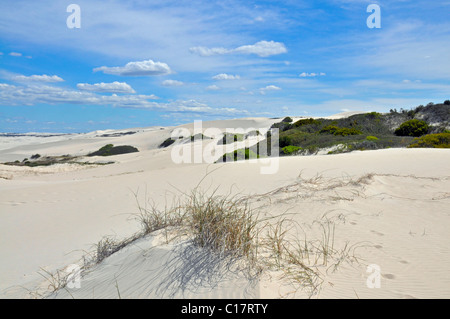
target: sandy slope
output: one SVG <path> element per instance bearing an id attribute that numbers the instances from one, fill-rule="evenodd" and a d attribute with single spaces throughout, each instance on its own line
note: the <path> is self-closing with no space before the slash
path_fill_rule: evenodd
<path id="1" fill-rule="evenodd" d="M 119 239 L 132 235 L 139 227 L 133 217 L 138 211 L 135 195 L 141 204 L 150 198 L 157 204 L 163 205 L 180 191 L 188 191 L 197 185 L 207 172 L 219 167 L 201 182 L 205 189 L 219 188 L 220 193 L 269 194 L 255 199 L 253 205 L 266 216 L 288 213 L 294 225 L 301 225 L 309 239 L 320 238 L 321 233 L 317 223 L 327 220 L 335 225 L 334 246 L 340 250 L 347 242 L 354 248 L 346 259 L 335 269 L 329 265 L 316 268 L 321 274 L 320 293 L 313 297 L 350 298 L 395 298 L 414 297 L 419 298 L 450 297 L 450 236 L 448 232 L 450 225 L 450 187 L 449 150 L 393 149 L 324 156 L 280 158 L 278 174 L 262 175 L 259 168 L 267 164 L 256 161 L 221 164 L 174 164 L 171 158 L 171 148 L 157 149 L 157 145 L 170 135 L 172 128 L 137 129 L 137 134 L 115 137 L 98 137 L 98 133 L 37 145 L 29 145 L 0 151 L 0 162 L 15 156 L 27 157 L 34 153 L 53 155 L 70 154 L 84 154 L 108 143 L 136 145 L 142 152 L 113 157 L 117 164 L 75 170 L 70 167 L 44 172 L 29 171 L 0 166 L 0 175 L 10 179 L 0 178 L 0 230 L 2 234 L 0 246 L 0 294 L 2 298 L 31 296 L 27 289 L 46 286 L 38 272 L 40 267 L 53 272 L 77 261 L 105 235 L 116 235 Z M 249 280 L 246 276 L 209 254 L 184 242 L 165 244 L 157 234 L 137 241 L 90 270 L 81 280 L 81 289 L 63 290 L 51 297 L 72 298 L 117 298 L 119 289 L 121 297 L 188 298 L 251 298 L 306 297 L 308 293 L 281 280 L 278 273 L 268 272 L 258 280 Z M 209 123 L 213 128 L 242 127 L 268 128 L 274 120 L 263 119 Z M 368 264 L 377 264 L 381 270 L 381 288 L 369 289 L 366 284 Z M 362 178 L 357 184 L 348 182 Z"/>

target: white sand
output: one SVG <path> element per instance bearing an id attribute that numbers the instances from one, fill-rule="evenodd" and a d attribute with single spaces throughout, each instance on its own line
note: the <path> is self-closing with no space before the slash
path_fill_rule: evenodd
<path id="1" fill-rule="evenodd" d="M 290 185 L 282 191 L 265 196 L 253 204 L 264 214 L 274 216 L 285 212 L 313 238 L 321 233 L 313 226 L 326 217 L 335 224 L 334 246 L 338 248 L 348 243 L 355 248 L 351 254 L 358 262 L 343 261 L 336 270 L 320 266 L 323 281 L 320 292 L 315 298 L 450 298 L 450 233 L 450 182 L 450 151 L 431 149 L 392 149 L 325 156 L 280 158 L 278 174 L 264 175 L 260 173 L 261 162 L 256 161 L 221 164 L 174 164 L 171 158 L 171 148 L 157 149 L 158 145 L 169 136 L 173 128 L 159 128 L 124 130 L 138 133 L 119 137 L 97 137 L 105 132 L 79 135 L 42 144 L 22 145 L 0 151 L 0 161 L 21 159 L 36 153 L 43 155 L 86 154 L 106 144 L 137 146 L 141 152 L 106 158 L 118 162 L 111 165 L 79 168 L 72 165 L 60 167 L 36 169 L 0 166 L 0 288 L 1 298 L 16 298 L 33 297 L 29 290 L 48 285 L 38 273 L 41 268 L 52 272 L 75 263 L 105 235 L 114 235 L 120 239 L 130 236 L 140 229 L 133 217 L 138 211 L 135 195 L 142 204 L 147 197 L 162 205 L 180 191 L 190 191 L 208 172 L 220 167 L 203 180 L 202 185 L 209 190 L 219 186 L 219 193 L 263 194 Z M 273 272 L 267 272 L 258 280 L 249 280 L 243 273 L 231 271 L 212 255 L 183 242 L 161 243 L 161 233 L 131 244 L 93 268 L 81 279 L 81 289 L 63 290 L 51 297 L 67 298 L 118 298 L 118 289 L 122 298 L 253 298 L 308 297 L 306 292 L 288 285 Z M 243 119 L 234 121 L 203 123 L 203 127 L 234 128 L 240 127 L 267 128 L 278 120 L 262 119 Z M 365 283 L 370 274 L 366 272 L 368 264 L 377 264 L 381 270 L 380 288 L 369 289 Z M 375 174 L 356 184 L 346 184 L 350 177 L 355 180 L 368 174 Z M 323 178 L 311 181 L 318 173 Z"/>

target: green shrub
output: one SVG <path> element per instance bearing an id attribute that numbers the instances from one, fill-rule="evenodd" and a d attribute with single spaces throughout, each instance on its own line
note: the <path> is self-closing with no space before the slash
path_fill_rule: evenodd
<path id="1" fill-rule="evenodd" d="M 293 122 L 293 119 L 291 117 L 286 117 L 281 121 L 285 123 L 289 123 Z"/>
<path id="2" fill-rule="evenodd" d="M 300 127 L 306 125 L 320 125 L 322 122 L 320 120 L 316 120 L 312 118 L 307 118 L 309 119 L 303 119 L 299 120 L 292 125 L 295 127 Z"/>
<path id="3" fill-rule="evenodd" d="M 450 100 L 446 100 L 445 102 L 444 100 L 444 105 L 450 105 Z"/>
<path id="4" fill-rule="evenodd" d="M 35 160 L 33 159 L 37 159 L 41 157 L 41 155 L 39 154 L 34 154 L 36 155 L 32 155 L 31 158 L 31 159 Z"/>
<path id="5" fill-rule="evenodd" d="M 303 149 L 300 147 L 295 146 L 291 145 L 288 145 L 290 146 L 283 147 L 282 150 L 283 154 L 288 155 L 294 154 L 295 153 Z"/>
<path id="6" fill-rule="evenodd" d="M 108 144 L 99 149 L 98 151 L 88 154 L 88 156 L 110 156 L 124 154 L 129 153 L 138 152 L 140 151 L 136 148 L 131 146 L 126 145 L 124 146 L 116 146 L 115 148 L 113 144 Z"/>
<path id="7" fill-rule="evenodd" d="M 242 141 L 244 140 L 244 136 L 245 135 L 241 134 L 225 133 L 223 137 L 219 142 L 218 144 L 226 144 L 235 142 Z"/>
<path id="8" fill-rule="evenodd" d="M 159 148 L 165 148 L 171 145 L 175 142 L 175 140 L 171 138 L 168 138 L 162 142 L 159 146 Z"/>
<path id="9" fill-rule="evenodd" d="M 247 148 L 245 149 L 240 149 L 233 151 L 235 152 L 224 154 L 221 161 L 225 162 L 241 160 L 255 159 L 259 158 L 259 155 L 253 151 Z"/>
<path id="10" fill-rule="evenodd" d="M 279 147 L 283 148 L 284 147 L 288 146 L 292 144 L 292 140 L 291 137 L 287 136 L 281 136 L 279 139 Z"/>
<path id="11" fill-rule="evenodd" d="M 246 139 L 249 138 L 247 137 L 258 136 L 262 135 L 259 130 L 254 130 L 252 131 L 251 131 L 247 133 L 246 133 L 245 137 Z"/>
<path id="12" fill-rule="evenodd" d="M 354 128 L 341 128 L 334 125 L 328 125 L 318 132 L 320 133 L 324 133 L 331 134 L 337 136 L 358 135 L 363 133 L 361 131 Z"/>
<path id="13" fill-rule="evenodd" d="M 428 125 L 425 121 L 414 119 L 407 121 L 400 125 L 401 126 L 394 131 L 395 135 L 400 136 L 409 136 L 418 137 L 427 134 L 429 130 L 430 129 Z"/>
<path id="14" fill-rule="evenodd" d="M 377 137 L 373 136 L 368 136 L 367 135 L 366 140 L 371 141 L 376 141 L 379 139 Z"/>
<path id="15" fill-rule="evenodd" d="M 191 142 L 201 140 L 211 139 L 211 138 L 206 136 L 201 133 L 199 133 L 190 137 Z"/>
<path id="16" fill-rule="evenodd" d="M 414 143 L 408 146 L 410 148 L 450 148 L 450 133 L 440 133 L 436 134 L 431 134 L 423 136 L 419 138 L 414 139 Z"/>

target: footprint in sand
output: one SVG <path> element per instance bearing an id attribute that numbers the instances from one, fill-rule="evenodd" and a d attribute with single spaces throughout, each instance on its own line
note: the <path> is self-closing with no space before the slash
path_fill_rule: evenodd
<path id="1" fill-rule="evenodd" d="M 18 206 L 24 204 L 26 204 L 26 202 L 18 202 L 10 201 L 8 202 L 4 202 L 4 204 L 12 206 Z"/>
<path id="2" fill-rule="evenodd" d="M 371 230 L 371 232 L 379 236 L 384 236 L 384 234 L 373 230 Z"/>
<path id="3" fill-rule="evenodd" d="M 409 264 L 409 262 L 404 260 L 402 260 L 398 262 L 401 262 L 399 263 L 405 264 Z"/>
<path id="4" fill-rule="evenodd" d="M 395 275 L 391 274 L 382 274 L 382 276 L 383 278 L 392 280 L 396 278 Z"/>
<path id="5" fill-rule="evenodd" d="M 374 247 L 378 249 L 382 249 L 384 247 L 381 245 L 375 245 Z"/>

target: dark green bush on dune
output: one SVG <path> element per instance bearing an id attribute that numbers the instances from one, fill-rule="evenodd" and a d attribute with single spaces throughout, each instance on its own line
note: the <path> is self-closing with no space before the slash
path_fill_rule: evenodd
<path id="1" fill-rule="evenodd" d="M 312 118 L 307 118 L 309 119 L 303 119 L 299 120 L 292 125 L 295 127 L 299 127 L 307 125 L 320 125 L 322 122 L 320 120 L 316 120 Z"/>
<path id="2" fill-rule="evenodd" d="M 326 133 L 331 134 L 337 136 L 358 135 L 363 133 L 361 131 L 354 128 L 345 128 L 347 127 L 341 128 L 340 127 L 333 125 L 328 125 L 318 132 L 321 133 Z"/>
<path id="3" fill-rule="evenodd" d="M 175 141 L 175 140 L 171 138 L 168 138 L 162 142 L 159 146 L 160 148 L 164 148 L 169 146 L 173 144 Z"/>
<path id="4" fill-rule="evenodd" d="M 223 144 L 223 145 L 235 142 L 243 141 L 244 140 L 244 136 L 243 134 L 235 133 L 236 134 L 230 133 L 225 133 L 222 139 L 220 141 L 219 139 L 218 145 Z"/>
<path id="5" fill-rule="evenodd" d="M 411 120 L 407 121 L 400 125 L 400 127 L 396 129 L 394 133 L 398 136 L 406 136 L 419 137 L 428 133 L 429 129 L 428 125 L 425 121 L 414 119 Z"/>
<path id="6" fill-rule="evenodd" d="M 225 162 L 229 162 L 241 160 L 255 159 L 259 158 L 259 155 L 253 151 L 247 148 L 245 149 L 240 149 L 233 151 L 235 152 L 224 154 L 221 161 Z"/>
<path id="7" fill-rule="evenodd" d="M 136 148 L 132 146 L 127 145 L 123 146 L 115 146 L 112 144 L 108 144 L 99 149 L 99 150 L 92 153 L 88 154 L 88 156 L 110 156 L 124 154 L 128 153 L 139 152 L 140 151 Z"/>

